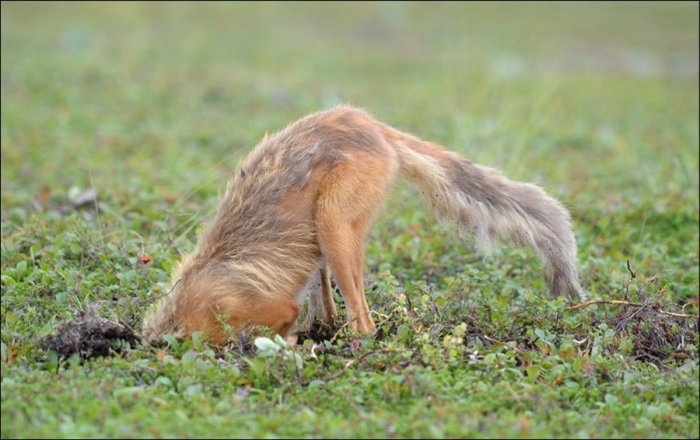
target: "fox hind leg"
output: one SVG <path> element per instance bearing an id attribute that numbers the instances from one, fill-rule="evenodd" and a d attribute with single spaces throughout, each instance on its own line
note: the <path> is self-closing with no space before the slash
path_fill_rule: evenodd
<path id="1" fill-rule="evenodd" d="M 388 152 L 386 156 L 355 152 L 350 159 L 338 165 L 322 179 L 316 204 L 315 215 L 319 245 L 343 297 L 348 311 L 348 322 L 351 329 L 363 332 L 373 332 L 375 327 L 365 296 L 363 275 L 364 253 L 364 242 L 370 222 L 383 200 L 396 172 L 398 165 L 395 156 Z"/>
<path id="2" fill-rule="evenodd" d="M 367 303 L 364 297 L 364 290 L 362 286 L 362 268 L 356 267 L 358 254 L 362 253 L 362 241 L 355 233 L 351 225 L 343 221 L 334 221 L 330 219 L 324 219 L 319 222 L 318 231 L 322 251 L 328 260 L 330 268 L 343 297 L 348 311 L 349 328 L 363 332 L 371 332 L 375 329 Z"/>

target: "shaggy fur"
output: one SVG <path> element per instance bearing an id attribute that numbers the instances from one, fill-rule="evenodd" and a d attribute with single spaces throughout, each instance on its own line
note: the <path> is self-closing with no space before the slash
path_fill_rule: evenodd
<path id="1" fill-rule="evenodd" d="M 263 139 L 242 165 L 229 185 L 215 217 L 191 254 L 185 256 L 172 278 L 173 289 L 144 320 L 143 339 L 153 341 L 168 333 L 183 338 L 195 331 L 205 331 L 215 340 L 225 339 L 221 323 L 240 328 L 248 322 L 268 326 L 284 336 L 293 326 L 299 313 L 298 302 L 303 291 L 311 289 L 312 313 L 331 321 L 335 311 L 329 279 L 331 272 L 347 305 L 350 328 L 371 333 L 374 328 L 363 289 L 363 243 L 372 219 L 399 172 L 417 184 L 439 218 L 455 223 L 463 234 L 473 236 L 484 249 L 494 241 L 512 242 L 532 249 L 545 263 L 547 279 L 552 293 L 576 297 L 582 293 L 577 280 L 576 245 L 566 209 L 537 186 L 510 181 L 494 170 L 474 164 L 459 155 L 378 122 L 362 110 L 343 106 L 307 116 L 276 134 Z"/>

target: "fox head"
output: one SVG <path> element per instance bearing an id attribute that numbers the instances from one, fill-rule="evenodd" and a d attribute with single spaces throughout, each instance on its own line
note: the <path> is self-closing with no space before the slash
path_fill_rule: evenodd
<path id="1" fill-rule="evenodd" d="M 181 288 L 182 274 L 192 265 L 192 254 L 186 254 L 180 261 L 172 273 L 171 278 L 171 287 L 167 294 L 156 302 L 147 313 L 143 320 L 142 331 L 142 338 L 144 342 L 153 343 L 162 340 L 162 336 L 169 335 L 180 339 L 186 333 L 180 324 L 178 317 L 177 303 L 181 293 Z"/>
<path id="2" fill-rule="evenodd" d="M 142 337 L 144 341 L 149 343 L 161 340 L 163 336 L 170 335 L 178 339 L 181 339 L 194 331 L 188 328 L 193 318 L 202 321 L 207 314 L 201 311 L 208 305 L 212 304 L 213 291 L 217 284 L 209 280 L 202 280 L 202 276 L 206 274 L 210 268 L 201 258 L 196 258 L 192 252 L 184 255 L 172 271 L 170 284 L 171 288 L 165 296 L 160 298 L 144 318 L 142 328 Z M 194 329 L 204 331 L 205 328 Z"/>
<path id="3" fill-rule="evenodd" d="M 142 339 L 149 343 L 157 341 L 167 334 L 181 339 L 196 331 L 206 332 L 212 342 L 225 342 L 228 336 L 225 330 L 226 326 L 232 327 L 235 331 L 240 331 L 249 324 L 266 326 L 279 334 L 286 335 L 294 324 L 299 313 L 299 308 L 295 300 L 284 297 L 276 297 L 273 291 L 263 296 L 252 294 L 232 273 L 227 262 L 208 257 L 196 256 L 189 254 L 184 256 L 173 272 L 171 281 L 173 286 L 168 294 L 159 300 L 154 309 L 145 317 L 142 328 Z"/>

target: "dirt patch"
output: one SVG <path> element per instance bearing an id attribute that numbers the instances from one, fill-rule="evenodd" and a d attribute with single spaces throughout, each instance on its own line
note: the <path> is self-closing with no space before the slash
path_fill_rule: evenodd
<path id="1" fill-rule="evenodd" d="M 73 321 L 62 324 L 56 333 L 42 340 L 42 346 L 46 349 L 56 352 L 60 358 L 65 359 L 77 353 L 82 359 L 113 355 L 124 350 L 126 341 L 133 347 L 139 340 L 135 333 L 130 329 L 119 323 L 102 318 L 98 313 L 97 307 L 91 306 L 79 313 Z"/>
<path id="2" fill-rule="evenodd" d="M 301 328 L 296 331 L 297 339 L 297 344 L 303 344 L 304 341 L 308 339 L 316 342 L 329 341 L 336 335 L 343 325 L 343 323 L 336 320 L 332 323 L 326 323 L 315 319 L 310 325 L 304 327 L 306 328 Z"/>
<path id="3" fill-rule="evenodd" d="M 595 334 L 591 331 L 605 324 L 616 336 L 602 347 L 609 356 L 619 356 L 622 342 L 626 339 L 633 344 L 630 348 L 625 347 L 625 355 L 629 359 L 661 365 L 667 362 L 680 362 L 698 356 L 698 341 L 699 317 L 694 309 L 685 310 L 680 305 L 664 301 L 663 292 L 654 285 L 655 292 L 647 293 L 648 283 L 639 286 L 634 299 L 626 289 L 620 299 L 593 300 L 567 307 L 563 311 L 544 317 L 539 317 L 534 321 L 528 316 L 532 313 L 525 310 L 513 315 L 513 327 L 500 333 L 493 331 L 491 324 L 473 316 L 468 322 L 466 345 L 472 344 L 479 338 L 485 347 L 500 343 L 515 341 L 519 347 L 530 350 L 538 348 L 538 337 L 528 334 L 528 328 L 542 327 L 542 321 L 553 323 L 550 332 L 561 335 L 568 334 L 576 340 L 583 341 L 580 346 L 582 351 L 592 353 L 596 341 L 600 341 L 604 336 Z M 579 313 L 588 315 L 589 323 L 571 333 L 572 329 L 566 326 L 562 319 L 563 313 Z M 446 329 L 437 328 L 442 331 L 436 336 L 442 338 Z"/>
<path id="4" fill-rule="evenodd" d="M 635 359 L 659 364 L 663 361 L 669 359 L 683 360 L 693 356 L 696 348 L 698 329 L 698 320 L 669 315 L 656 306 L 660 302 L 645 298 L 642 306 L 622 306 L 620 312 L 608 323 L 622 336 L 629 336 L 634 344 L 632 355 Z"/>

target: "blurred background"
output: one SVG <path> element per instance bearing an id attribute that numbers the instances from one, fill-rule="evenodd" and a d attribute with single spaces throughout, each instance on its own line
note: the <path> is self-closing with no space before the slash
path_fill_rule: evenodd
<path id="1" fill-rule="evenodd" d="M 308 113 L 344 103 L 363 107 L 385 122 L 456 150 L 477 162 L 499 168 L 512 178 L 539 183 L 571 207 L 579 229 L 616 234 L 627 248 L 630 240 L 649 246 L 643 237 L 659 225 L 654 241 L 662 244 L 669 224 L 685 231 L 680 240 L 697 239 L 698 135 L 698 3 L 525 2 L 510 3 L 397 2 L 249 3 L 6 3 L 2 3 L 2 207 L 4 231 L 26 221 L 29 211 L 95 187 L 104 213 L 113 212 L 112 225 L 146 233 L 151 230 L 169 230 L 196 216 L 210 216 L 226 180 L 240 159 L 265 135 Z M 607 238 L 600 253 L 616 252 L 619 243 Z M 675 246 L 666 242 L 662 254 Z"/>
<path id="2" fill-rule="evenodd" d="M 496 151 L 507 143 L 510 149 L 525 150 L 545 141 L 530 138 L 564 130 L 568 138 L 559 141 L 584 150 L 619 136 L 624 124 L 637 124 L 638 134 L 648 128 L 647 118 L 697 114 L 698 3 L 440 3 L 332 3 L 149 3 L 8 3 L 2 5 L 2 146 L 3 188 L 19 179 L 23 185 L 39 184 L 38 174 L 84 174 L 85 166 L 96 172 L 146 166 L 163 167 L 171 160 L 199 162 L 204 154 L 223 158 L 237 148 L 249 149 L 266 130 L 275 130 L 301 115 L 343 102 L 361 106 L 387 121 L 480 157 L 482 149 L 496 148 L 494 165 L 518 167 L 522 157 L 505 157 Z M 118 162 L 100 163 L 99 158 L 118 150 Z M 27 152 L 39 149 L 39 157 L 28 161 Z M 691 148 L 664 142 L 664 149 Z M 634 159 L 636 147 L 622 152 Z M 516 139 L 502 139 L 509 130 Z"/>

